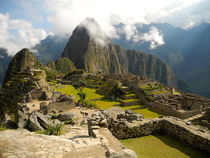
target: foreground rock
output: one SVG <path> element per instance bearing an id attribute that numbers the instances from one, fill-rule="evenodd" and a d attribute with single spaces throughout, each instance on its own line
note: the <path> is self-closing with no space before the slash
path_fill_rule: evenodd
<path id="1" fill-rule="evenodd" d="M 59 136 L 49 136 L 37 134 L 28 131 L 23 129 L 15 130 L 8 130 L 0 132 L 0 157 L 3 158 L 13 158 L 11 157 L 18 158 L 85 158 L 89 157 L 94 158 L 110 158 L 117 154 L 121 156 L 120 158 L 129 158 L 125 156 L 131 155 L 135 155 L 132 151 L 123 149 L 123 147 L 119 141 L 115 138 L 112 135 L 107 129 L 100 129 L 99 133 L 101 137 L 93 139 L 88 136 L 88 132 L 86 127 L 77 126 L 73 127 L 69 127 L 68 131 L 65 135 Z M 108 155 L 105 153 L 111 153 Z M 137 158 L 135 157 L 129 157 L 132 158 Z"/>
<path id="2" fill-rule="evenodd" d="M 37 111 L 35 111 L 30 114 L 25 113 L 19 110 L 18 113 L 19 118 L 18 119 L 18 128 L 25 128 L 31 130 L 29 131 L 34 131 L 46 129 L 50 126 L 53 126 L 57 124 L 60 124 L 61 122 L 57 120 L 52 120 L 49 115 L 44 115 L 40 113 Z"/>

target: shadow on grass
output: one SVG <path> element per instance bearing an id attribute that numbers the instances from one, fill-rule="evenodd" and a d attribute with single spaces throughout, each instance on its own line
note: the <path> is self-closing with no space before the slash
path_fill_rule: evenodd
<path id="1" fill-rule="evenodd" d="M 210 154 L 204 151 L 202 151 L 198 149 L 194 148 L 187 144 L 183 142 L 181 142 L 178 140 L 166 134 L 155 134 L 154 136 L 160 140 L 164 143 L 172 148 L 175 148 L 183 153 L 187 155 L 191 158 L 209 158 L 210 156 L 209 156 Z"/>

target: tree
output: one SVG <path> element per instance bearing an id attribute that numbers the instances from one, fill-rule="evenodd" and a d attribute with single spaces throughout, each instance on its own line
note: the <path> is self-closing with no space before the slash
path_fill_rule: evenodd
<path id="1" fill-rule="evenodd" d="M 79 95 L 80 99 L 81 100 L 77 101 L 83 104 L 86 98 L 86 93 L 83 92 L 85 85 L 86 87 L 86 82 L 82 80 L 80 80 L 78 81 L 73 84 L 74 88 L 78 90 L 78 93 L 77 94 Z"/>
<path id="2" fill-rule="evenodd" d="M 124 94 L 125 96 L 125 93 L 122 88 L 118 85 L 116 85 L 109 91 L 108 96 L 109 98 L 114 99 L 119 99 L 120 98 L 121 99 Z"/>

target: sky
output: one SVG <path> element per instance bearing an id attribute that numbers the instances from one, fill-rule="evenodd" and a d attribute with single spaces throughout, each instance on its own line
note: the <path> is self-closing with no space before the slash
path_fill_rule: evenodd
<path id="1" fill-rule="evenodd" d="M 158 46 L 164 44 L 164 38 L 161 32 L 155 27 L 150 28 L 149 32 L 142 34 L 137 31 L 135 24 L 148 24 L 152 22 L 157 23 L 168 23 L 176 27 L 180 27 L 184 29 L 188 29 L 205 22 L 210 22 L 210 0 L 0 0 L 0 47 L 6 48 L 9 54 L 13 55 L 21 49 L 25 47 L 27 48 L 31 48 L 49 35 L 55 34 L 62 35 L 66 33 L 71 34 L 75 27 L 82 22 L 85 18 L 90 17 L 94 18 L 98 22 L 102 29 L 109 38 L 118 38 L 119 30 L 115 29 L 114 25 L 121 23 L 125 24 L 123 29 L 119 31 L 126 33 L 126 40 L 133 40 L 134 42 L 145 41 L 150 41 L 150 49 L 154 49 Z"/>

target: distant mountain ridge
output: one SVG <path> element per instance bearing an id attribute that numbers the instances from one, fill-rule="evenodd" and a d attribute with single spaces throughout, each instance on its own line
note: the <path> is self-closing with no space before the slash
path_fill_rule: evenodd
<path id="1" fill-rule="evenodd" d="M 210 98 L 210 90 L 209 92 L 210 86 L 210 66 L 209 62 L 210 56 L 210 23 L 204 23 L 193 28 L 188 30 L 182 30 L 184 29 L 174 27 L 168 24 L 157 24 L 153 23 L 146 25 L 136 25 L 138 31 L 142 33 L 142 32 L 146 32 L 152 27 L 156 27 L 162 33 L 164 38 L 165 44 L 160 46 L 155 49 L 150 49 L 148 42 L 140 42 L 136 43 L 132 41 L 125 40 L 125 34 L 121 34 L 119 39 L 114 39 L 113 42 L 120 45 L 124 46 L 126 48 L 138 50 L 153 54 L 154 55 L 159 57 L 169 64 L 173 68 L 176 78 L 181 81 L 179 87 L 185 90 L 190 88 L 193 93 L 199 94 Z M 116 27 L 123 27 L 123 23 L 122 25 Z"/>
<path id="2" fill-rule="evenodd" d="M 44 64 L 46 65 L 50 60 L 52 61 L 56 61 L 60 56 L 65 46 L 68 41 L 69 35 L 65 34 L 67 35 L 51 35 L 47 36 L 44 40 L 41 40 L 39 44 L 36 45 L 31 49 L 36 52 L 35 53 L 36 57 Z"/>
<path id="3" fill-rule="evenodd" d="M 152 78 L 160 82 L 164 83 L 168 85 L 173 85 L 175 84 L 174 80 L 173 75 L 169 67 L 160 59 L 152 55 L 150 55 L 140 52 L 132 50 L 127 50 L 117 45 L 112 44 L 111 40 L 105 37 L 100 36 L 100 41 L 98 41 L 98 37 L 95 38 L 87 27 L 83 23 L 87 24 L 100 32 L 100 35 L 104 33 L 94 19 L 88 19 L 77 26 L 69 40 L 63 52 L 62 57 L 67 57 L 74 63 L 77 68 L 83 69 L 88 72 L 109 74 L 110 73 L 121 74 L 130 73 L 138 75 L 144 75 L 150 78 Z"/>
<path id="4" fill-rule="evenodd" d="M 3 81 L 5 75 L 9 62 L 10 61 L 12 57 L 7 54 L 7 50 L 3 48 L 0 48 L 0 88 Z"/>

